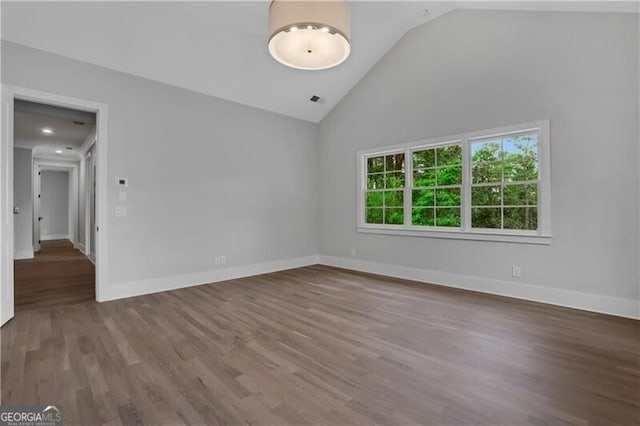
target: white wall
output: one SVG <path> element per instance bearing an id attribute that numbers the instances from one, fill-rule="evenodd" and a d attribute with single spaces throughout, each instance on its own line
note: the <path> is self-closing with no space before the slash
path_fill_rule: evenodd
<path id="1" fill-rule="evenodd" d="M 500 280 L 501 293 L 526 294 L 556 288 L 555 296 L 561 294 L 595 300 L 611 295 L 612 304 L 624 305 L 630 316 L 638 307 L 638 115 L 638 15 L 625 14 L 464 11 L 460 9 L 410 32 L 372 69 L 320 124 L 321 218 L 320 248 L 323 255 L 346 258 L 351 247 L 357 248 L 358 257 L 341 263 L 376 268 L 383 264 L 430 271 L 422 277 L 439 277 L 453 284 L 483 282 L 485 288 Z M 545 246 L 360 234 L 356 233 L 356 151 L 365 149 L 543 119 L 551 119 L 553 244 Z M 522 279 L 511 278 L 511 266 L 522 266 Z"/>
<path id="2" fill-rule="evenodd" d="M 10 43 L 2 42 L 2 79 L 6 83 L 108 104 L 108 205 L 109 285 L 115 288 L 105 297 L 116 297 L 144 285 L 146 289 L 160 289 L 154 278 L 180 276 L 174 282 L 187 279 L 182 275 L 219 269 L 214 263 L 214 256 L 226 256 L 228 268 L 314 255 L 318 252 L 317 241 L 315 128 L 312 124 L 207 96 Z M 128 198 L 126 202 L 119 204 L 115 177 L 129 177 Z M 114 218 L 115 205 L 124 205 L 128 210 L 127 218 Z"/>
<path id="3" fill-rule="evenodd" d="M 64 238 L 69 238 L 69 172 L 65 171 L 61 171 L 43 170 L 40 177 L 41 181 L 40 192 L 40 217 L 44 217 L 40 222 L 41 240 Z"/>
<path id="4" fill-rule="evenodd" d="M 33 163 L 32 152 L 30 149 L 14 148 L 14 206 L 19 208 L 19 214 L 14 215 L 14 258 L 20 259 L 33 257 L 33 247 L 32 243 L 33 225 L 32 219 L 33 215 L 32 186 L 32 171 Z"/>

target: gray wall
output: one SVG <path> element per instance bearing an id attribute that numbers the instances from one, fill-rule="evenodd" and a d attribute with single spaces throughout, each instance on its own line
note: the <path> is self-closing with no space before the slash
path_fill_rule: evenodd
<path id="1" fill-rule="evenodd" d="M 109 277 L 113 284 L 213 269 L 213 256 L 226 255 L 230 266 L 316 254 L 348 257 L 350 247 L 357 247 L 359 259 L 513 282 L 511 264 L 522 265 L 522 283 L 624 298 L 638 299 L 638 92 L 638 16 L 625 14 L 457 11 L 409 32 L 362 80 L 318 126 L 6 42 L 2 43 L 3 82 L 109 104 L 108 178 L 128 177 L 128 218 L 113 218 L 113 207 L 118 206 L 116 186 L 109 185 Z M 542 246 L 358 234 L 356 230 L 356 150 L 364 149 L 547 118 L 551 119 L 552 147 L 552 245 Z"/>
<path id="2" fill-rule="evenodd" d="M 509 12 L 460 11 L 452 12 L 407 34 L 363 79 L 320 124 L 321 220 L 320 253 L 348 258 L 350 246 L 357 248 L 360 259 L 409 267 L 511 281 L 511 265 L 521 265 L 523 283 L 633 299 L 638 299 L 638 137 L 638 15 L 626 14 Z M 360 234 L 356 233 L 356 151 L 365 149 L 543 119 L 551 119 L 553 244 L 544 246 Z"/>
<path id="3" fill-rule="evenodd" d="M 68 236 L 69 232 L 69 172 L 65 171 L 58 171 L 42 170 L 40 178 L 40 216 L 44 218 L 40 223 L 40 229 L 41 239 L 44 240 L 52 236 Z"/>
<path id="4" fill-rule="evenodd" d="M 7 42 L 2 42 L 2 79 L 7 83 L 108 104 L 108 172 L 109 282 L 113 284 L 215 269 L 214 256 L 226 255 L 228 267 L 317 254 L 317 241 L 315 128 L 308 123 L 140 78 Z M 113 214 L 117 201 L 116 177 L 129 177 L 127 218 L 115 218 Z"/>
<path id="5" fill-rule="evenodd" d="M 14 215 L 14 249 L 16 257 L 32 257 L 33 253 L 32 237 L 33 233 L 33 223 L 32 170 L 33 164 L 32 153 L 31 149 L 14 148 L 14 206 L 18 207 L 20 211 L 19 215 Z"/>

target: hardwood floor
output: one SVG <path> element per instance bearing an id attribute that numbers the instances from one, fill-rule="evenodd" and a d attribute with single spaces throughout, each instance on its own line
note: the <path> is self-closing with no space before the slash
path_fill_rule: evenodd
<path id="1" fill-rule="evenodd" d="M 89 302 L 66 307 L 33 309 L 20 313 L 2 329 L 2 404 L 44 403 L 62 405 L 65 424 L 323 424 L 327 425 L 390 424 L 486 425 L 638 424 L 640 417 L 640 323 L 636 321 L 319 266 L 311 267 L 104 303 Z"/>
<path id="2" fill-rule="evenodd" d="M 26 309 L 44 307 L 63 306 L 86 302 L 95 300 L 95 268 L 92 262 L 78 250 L 74 249 L 70 241 L 66 240 L 42 241 L 40 251 L 36 253 L 34 259 L 16 260 L 14 264 L 15 300 L 15 308 L 16 312 Z"/>

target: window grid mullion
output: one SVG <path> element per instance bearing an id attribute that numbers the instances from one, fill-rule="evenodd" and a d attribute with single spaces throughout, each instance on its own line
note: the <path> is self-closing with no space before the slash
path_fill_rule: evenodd
<path id="1" fill-rule="evenodd" d="M 461 229 L 466 232 L 471 228 L 471 166 L 470 143 L 469 139 L 465 139 L 463 143 L 463 153 L 462 186 L 461 190 L 462 192 L 461 221 Z"/>
<path id="2" fill-rule="evenodd" d="M 504 170 L 504 137 L 502 137 L 500 141 L 500 146 L 501 150 L 500 154 L 501 158 L 501 199 L 500 197 L 501 205 L 501 227 L 500 229 L 504 230 L 504 183 L 505 179 Z"/>
<path id="3" fill-rule="evenodd" d="M 413 179 L 413 157 L 412 152 L 410 147 L 405 150 L 405 175 L 404 198 L 404 204 L 403 208 L 404 216 L 404 228 L 409 228 L 412 224 L 412 199 Z"/>

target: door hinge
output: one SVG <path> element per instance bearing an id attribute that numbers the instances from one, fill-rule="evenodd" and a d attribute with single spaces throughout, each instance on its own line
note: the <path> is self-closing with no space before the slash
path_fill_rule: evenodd
<path id="1" fill-rule="evenodd" d="M 38 172 L 39 177 L 41 174 L 41 172 Z"/>
<path id="2" fill-rule="evenodd" d="M 99 226 L 96 226 L 96 230 L 98 233 L 99 229 Z"/>
<path id="3" fill-rule="evenodd" d="M 41 198 L 41 196 L 42 195 L 38 194 L 38 198 Z"/>

